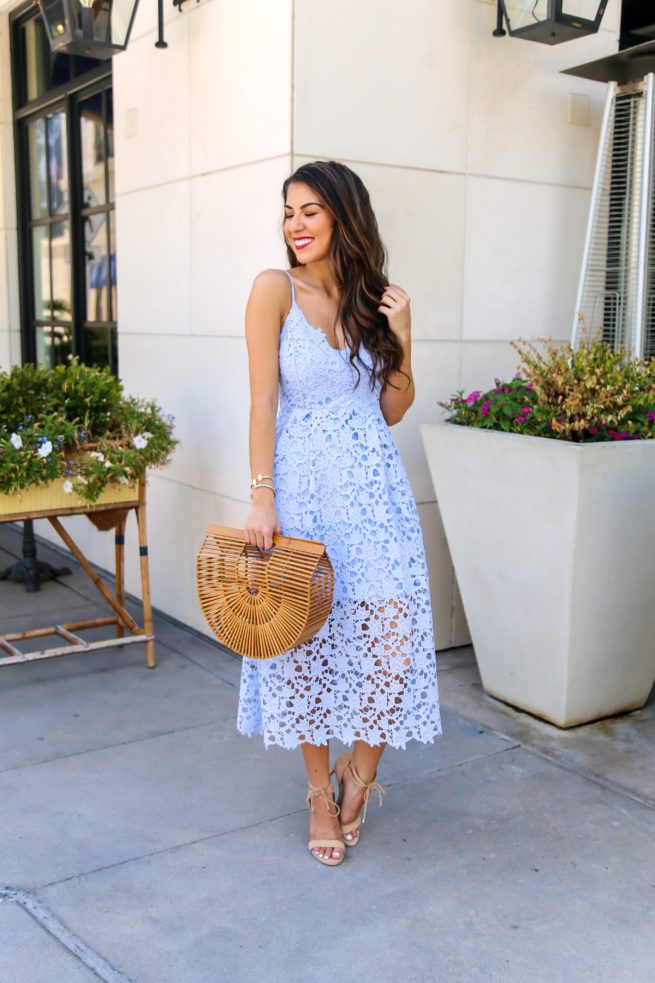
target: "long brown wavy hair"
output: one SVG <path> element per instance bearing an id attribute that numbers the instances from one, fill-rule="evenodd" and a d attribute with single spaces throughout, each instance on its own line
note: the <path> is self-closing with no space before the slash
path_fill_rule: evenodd
<path id="1" fill-rule="evenodd" d="M 350 349 L 350 361 L 358 373 L 357 385 L 361 376 L 357 361 L 368 373 L 372 390 L 377 377 L 384 387 L 388 385 L 397 388 L 388 378 L 400 369 L 403 357 L 401 345 L 391 329 L 386 316 L 377 310 L 383 293 L 388 284 L 386 251 L 381 238 L 369 194 L 360 177 L 344 164 L 334 161 L 317 161 L 300 166 L 283 184 L 283 198 L 286 204 L 287 190 L 292 183 L 304 183 L 319 195 L 334 220 L 330 250 L 330 259 L 340 293 L 336 323 L 340 323 Z M 361 344 L 371 354 L 372 368 L 363 362 L 359 355 Z M 287 242 L 287 253 L 291 269 L 300 265 L 293 250 Z"/>

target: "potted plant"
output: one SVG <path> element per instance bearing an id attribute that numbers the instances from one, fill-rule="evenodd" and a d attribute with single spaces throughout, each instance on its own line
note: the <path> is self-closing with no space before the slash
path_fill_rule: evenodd
<path id="1" fill-rule="evenodd" d="M 121 382 L 106 369 L 89 367 L 76 360 L 50 369 L 28 364 L 0 374 L 0 516 L 77 505 L 91 507 L 135 500 L 137 484 L 147 469 L 165 464 L 178 441 L 173 436 L 173 422 L 154 401 L 124 395 Z"/>
<path id="2" fill-rule="evenodd" d="M 653 532 L 653 492 L 655 469 L 655 363 L 636 360 L 595 338 L 585 338 L 578 350 L 546 342 L 543 352 L 521 341 L 512 343 L 521 358 L 517 376 L 486 391 L 459 392 L 441 406 L 450 413 L 446 422 L 422 425 L 422 435 L 485 692 L 564 728 L 644 706 L 655 678 L 655 544 Z"/>

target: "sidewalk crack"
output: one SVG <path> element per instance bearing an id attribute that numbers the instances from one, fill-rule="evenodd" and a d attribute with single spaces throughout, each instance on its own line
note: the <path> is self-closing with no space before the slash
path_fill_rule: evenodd
<path id="1" fill-rule="evenodd" d="M 117 861 L 94 868 L 78 871 L 65 877 L 39 885 L 39 889 L 43 890 L 137 862 L 198 845 L 212 840 L 216 840 L 272 823 L 307 812 L 305 807 L 295 808 L 295 807 L 276 815 L 268 816 L 240 825 L 198 836 L 193 839 L 167 845 L 141 854 L 133 855 Z M 408 776 L 384 784 L 389 787 L 423 781 L 427 777 L 434 777 L 487 758 L 507 753 L 522 746 L 513 743 L 508 746 L 486 753 L 475 755 L 462 761 L 454 762 L 446 767 L 429 770 L 421 775 Z"/>
<path id="2" fill-rule="evenodd" d="M 36 921 L 43 930 L 58 942 L 105 983 L 134 983 L 128 977 L 113 967 L 97 952 L 89 947 L 82 939 L 69 929 L 46 907 L 31 893 L 22 889 L 9 886 L 0 890 L 0 902 L 13 902 L 17 904 Z"/>

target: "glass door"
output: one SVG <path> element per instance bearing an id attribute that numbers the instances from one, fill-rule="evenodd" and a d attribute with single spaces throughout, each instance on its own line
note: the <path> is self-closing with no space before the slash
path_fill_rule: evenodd
<path id="1" fill-rule="evenodd" d="M 29 212 L 27 240 L 31 263 L 29 274 L 32 286 L 32 325 L 36 360 L 50 367 L 65 361 L 72 355 L 73 291 L 69 186 L 69 163 L 66 114 L 64 108 L 48 109 L 25 124 L 24 133 L 27 142 L 29 167 Z"/>

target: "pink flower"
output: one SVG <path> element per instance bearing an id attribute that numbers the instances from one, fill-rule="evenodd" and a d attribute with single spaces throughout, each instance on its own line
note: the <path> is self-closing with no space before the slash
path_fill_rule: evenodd
<path id="1" fill-rule="evenodd" d="M 522 424 L 525 422 L 526 418 L 526 417 L 520 415 L 516 418 L 518 423 Z"/>
<path id="2" fill-rule="evenodd" d="M 531 408 L 529 407 L 523 407 L 521 411 L 521 413 L 527 415 L 531 413 Z"/>
<path id="3" fill-rule="evenodd" d="M 486 417 L 488 415 L 490 407 L 490 401 L 486 400 L 483 404 L 480 409 L 481 415 Z"/>
<path id="4" fill-rule="evenodd" d="M 481 391 L 472 391 L 466 399 L 466 403 L 470 404 L 474 403 L 481 395 Z"/>
<path id="5" fill-rule="evenodd" d="M 647 417 L 647 418 L 651 420 L 655 420 L 655 412 L 648 412 Z"/>
<path id="6" fill-rule="evenodd" d="M 526 392 L 531 392 L 533 389 L 533 385 L 532 383 L 528 383 L 524 388 Z"/>
<path id="7" fill-rule="evenodd" d="M 589 429 L 588 433 L 594 435 L 598 433 L 598 429 L 594 427 Z"/>

